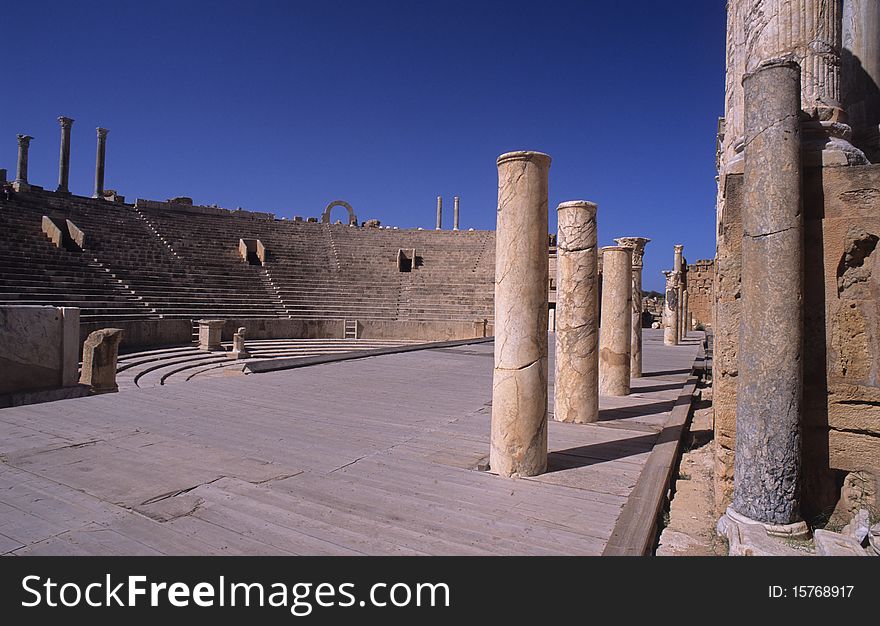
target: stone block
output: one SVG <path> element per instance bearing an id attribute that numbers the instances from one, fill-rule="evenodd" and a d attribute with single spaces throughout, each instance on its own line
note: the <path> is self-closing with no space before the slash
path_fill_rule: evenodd
<path id="1" fill-rule="evenodd" d="M 83 364 L 79 383 L 90 386 L 93 394 L 113 393 L 119 390 L 116 380 L 118 349 L 123 336 L 123 329 L 113 328 L 107 328 L 92 332 L 85 341 L 83 347 Z"/>
<path id="2" fill-rule="evenodd" d="M 852 537 L 820 529 L 815 531 L 814 536 L 814 542 L 817 556 L 867 556 L 867 553 L 857 541 Z"/>
<path id="3" fill-rule="evenodd" d="M 226 320 L 198 320 L 199 330 L 199 349 L 205 351 L 223 351 L 221 343 L 222 339 L 222 330 Z"/>

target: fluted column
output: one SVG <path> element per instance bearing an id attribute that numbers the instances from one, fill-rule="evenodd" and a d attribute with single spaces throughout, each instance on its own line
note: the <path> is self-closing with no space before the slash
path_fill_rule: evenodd
<path id="1" fill-rule="evenodd" d="M 571 201 L 558 205 L 556 334 L 555 371 L 554 385 L 555 397 L 554 420 L 564 422 L 587 423 L 598 421 L 599 402 L 598 373 L 599 366 L 597 305 L 598 296 L 596 204 L 585 201 Z"/>
<path id="2" fill-rule="evenodd" d="M 16 191 L 27 191 L 30 187 L 28 183 L 28 162 L 29 144 L 33 137 L 25 134 L 17 134 L 18 145 L 17 164 L 15 185 Z"/>
<path id="3" fill-rule="evenodd" d="M 95 168 L 95 184 L 93 197 L 102 199 L 104 190 L 105 155 L 106 141 L 108 130 L 100 127 L 96 129 L 97 133 L 96 170 Z"/>
<path id="4" fill-rule="evenodd" d="M 548 177 L 551 158 L 546 154 L 520 151 L 502 154 L 497 161 L 499 179 L 496 236 L 495 302 L 495 341 L 490 448 L 490 468 L 502 476 L 532 476 L 545 472 L 547 463 L 547 420 L 548 280 L 549 262 L 547 250 L 548 220 Z"/>
<path id="5" fill-rule="evenodd" d="M 621 246 L 608 246 L 602 248 L 603 256 L 603 274 L 600 335 L 599 344 L 599 391 L 601 395 L 624 396 L 630 394 L 632 299 L 632 250 Z"/>
<path id="6" fill-rule="evenodd" d="M 618 245 L 632 249 L 632 331 L 631 354 L 631 378 L 638 378 L 642 376 L 642 283 L 643 259 L 645 247 L 651 240 L 643 237 L 622 237 L 614 240 Z"/>
<path id="7" fill-rule="evenodd" d="M 751 0 L 727 0 L 726 65 L 725 102 L 724 113 L 724 137 L 722 148 L 720 168 L 722 176 L 729 173 L 742 173 L 743 134 L 743 121 L 742 117 L 743 95 L 741 79 L 744 73 L 746 55 L 745 42 L 745 21 L 744 16 L 745 4 Z"/>
<path id="8" fill-rule="evenodd" d="M 69 189 L 70 149 L 71 128 L 74 120 L 67 117 L 62 116 L 58 118 L 61 128 L 61 135 L 59 165 L 59 180 L 56 192 L 68 193 Z"/>
<path id="9" fill-rule="evenodd" d="M 453 230 L 459 230 L 459 208 L 460 200 L 459 196 L 454 196 L 453 213 Z"/>
<path id="10" fill-rule="evenodd" d="M 662 316 L 664 333 L 664 345 L 671 346 L 678 345 L 678 284 L 679 274 L 674 271 L 663 271 L 666 280 L 665 291 L 665 297 Z"/>
<path id="11" fill-rule="evenodd" d="M 437 196 L 436 220 L 436 230 L 442 229 L 442 196 Z"/>
<path id="12" fill-rule="evenodd" d="M 842 37 L 843 55 L 841 95 L 853 134 L 853 144 L 864 152 L 872 163 L 880 163 L 880 3 L 876 0 L 843 0 L 843 32 Z"/>

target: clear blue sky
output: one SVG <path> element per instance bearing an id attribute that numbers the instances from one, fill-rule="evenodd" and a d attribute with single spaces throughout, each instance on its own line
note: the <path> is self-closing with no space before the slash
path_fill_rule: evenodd
<path id="1" fill-rule="evenodd" d="M 0 105 L 0 165 L 14 175 L 17 132 L 31 133 L 30 181 L 52 189 L 56 186 L 60 115 L 74 117 L 70 190 L 88 196 L 93 188 L 96 125 L 109 128 L 106 185 L 132 199 L 189 195 L 198 203 L 270 211 L 282 216 L 317 216 L 331 199 L 349 200 L 361 220 L 372 218 L 403 227 L 433 227 L 436 195 L 444 195 L 447 226 L 451 226 L 452 196 L 461 195 L 462 228 L 494 229 L 497 192 L 496 157 L 507 150 L 532 149 L 550 153 L 550 231 L 555 231 L 555 206 L 564 200 L 585 199 L 598 202 L 600 245 L 624 235 L 650 237 L 644 278 L 645 288 L 662 289 L 661 269 L 671 266 L 673 243 L 684 243 L 688 261 L 714 256 L 714 156 L 716 121 L 723 107 L 725 4 L 722 0 L 681 0 L 673 5 L 655 0 L 554 2 L 407 1 L 235 2 L 43 2 L 5 2 L 0 43 L 7 73 Z"/>

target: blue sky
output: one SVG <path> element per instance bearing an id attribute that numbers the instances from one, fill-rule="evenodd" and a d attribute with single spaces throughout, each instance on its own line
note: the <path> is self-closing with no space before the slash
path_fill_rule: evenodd
<path id="1" fill-rule="evenodd" d="M 433 227 L 436 196 L 443 195 L 449 227 L 453 195 L 461 196 L 462 228 L 494 228 L 497 187 L 496 156 L 509 150 L 532 149 L 550 153 L 550 231 L 555 231 L 555 206 L 564 200 L 585 199 L 597 202 L 601 246 L 622 235 L 649 236 L 644 282 L 646 288 L 662 289 L 661 270 L 672 265 L 672 244 L 683 243 L 688 260 L 714 257 L 715 129 L 723 105 L 725 4 L 722 0 L 680 0 L 675 6 L 651 0 L 609 1 L 269 2 L 38 2 L 4 3 L 1 49 L 6 62 L 5 88 L 0 103 L 0 165 L 14 175 L 17 132 L 31 134 L 30 181 L 52 189 L 57 184 L 59 115 L 74 117 L 70 187 L 74 193 L 90 195 L 94 173 L 95 126 L 109 127 L 106 184 L 131 199 L 191 195 L 197 203 L 271 211 L 281 216 L 317 216 L 332 199 L 347 199 L 360 217 L 403 227 Z"/>

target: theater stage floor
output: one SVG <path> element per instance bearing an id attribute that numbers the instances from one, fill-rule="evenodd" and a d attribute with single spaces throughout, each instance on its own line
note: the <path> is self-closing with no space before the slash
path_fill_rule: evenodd
<path id="1" fill-rule="evenodd" d="M 601 421 L 590 425 L 549 424 L 550 472 L 536 478 L 509 480 L 479 470 L 488 453 L 493 346 L 490 342 L 337 362 L 266 374 L 210 379 L 94 397 L 0 410 L 0 554 L 123 555 L 186 554 L 483 554 L 502 555 L 601 554 L 681 390 L 699 349 L 697 338 L 675 348 L 663 347 L 660 331 L 645 330 L 645 378 L 635 380 L 631 397 L 601 399 Z"/>

